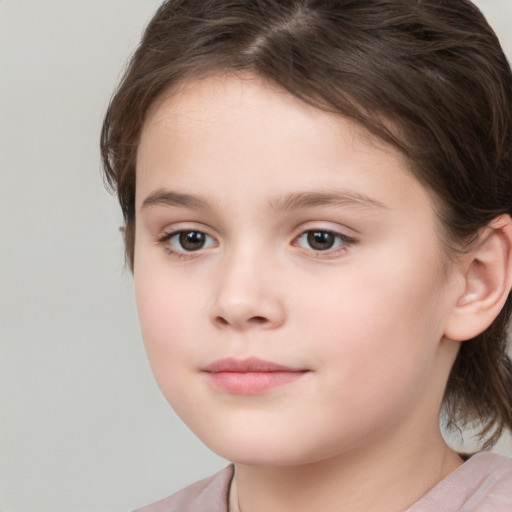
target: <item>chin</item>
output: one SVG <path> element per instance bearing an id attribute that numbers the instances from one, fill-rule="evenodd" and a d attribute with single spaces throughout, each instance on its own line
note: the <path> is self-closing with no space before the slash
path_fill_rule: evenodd
<path id="1" fill-rule="evenodd" d="M 232 435 L 227 430 L 220 436 L 216 436 L 211 431 L 207 434 L 195 432 L 210 449 L 223 458 L 233 463 L 250 466 L 288 467 L 314 463 L 332 454 L 332 449 L 320 446 L 316 442 L 310 443 L 300 435 L 294 440 L 289 432 L 283 437 L 275 434 L 261 431 L 255 432 L 237 432 Z"/>

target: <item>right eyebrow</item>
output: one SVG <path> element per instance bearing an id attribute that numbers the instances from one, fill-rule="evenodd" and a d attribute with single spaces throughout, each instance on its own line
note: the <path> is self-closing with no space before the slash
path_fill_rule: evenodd
<path id="1" fill-rule="evenodd" d="M 192 209 L 207 210 L 211 209 L 210 203 L 201 197 L 193 194 L 181 193 L 163 189 L 159 189 L 147 196 L 142 203 L 141 210 L 143 210 L 150 206 L 174 206 L 191 208 Z"/>

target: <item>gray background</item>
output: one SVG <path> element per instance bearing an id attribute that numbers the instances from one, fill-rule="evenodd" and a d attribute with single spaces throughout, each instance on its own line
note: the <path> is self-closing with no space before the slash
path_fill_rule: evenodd
<path id="1" fill-rule="evenodd" d="M 222 467 L 225 462 L 208 451 L 179 421 L 158 391 L 145 358 L 136 317 L 131 276 L 123 270 L 123 252 L 118 227 L 122 222 L 116 201 L 103 190 L 98 151 L 98 138 L 103 114 L 124 62 L 138 40 L 143 26 L 160 2 L 154 0 L 0 0 L 0 435 L 0 512 L 122 512 L 156 500 Z M 508 55 L 512 56 L 512 0 L 481 0 L 476 3 L 482 8 L 502 39 Z M 512 441 L 506 440 L 498 449 L 512 456 Z"/>

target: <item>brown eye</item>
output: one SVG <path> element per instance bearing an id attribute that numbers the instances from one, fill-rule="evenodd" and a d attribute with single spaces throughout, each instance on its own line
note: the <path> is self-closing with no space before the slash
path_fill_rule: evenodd
<path id="1" fill-rule="evenodd" d="M 354 243 L 353 239 L 343 234 L 327 230 L 313 229 L 304 232 L 297 238 L 296 245 L 303 248 L 316 252 L 328 251 L 333 249 L 337 249 Z"/>
<path id="2" fill-rule="evenodd" d="M 336 241 L 336 237 L 333 233 L 325 231 L 311 231 L 307 233 L 307 240 L 308 244 L 312 249 L 320 251 L 325 250 L 331 249 Z"/>
<path id="3" fill-rule="evenodd" d="M 183 250 L 188 251 L 195 251 L 199 250 L 203 248 L 206 242 L 206 236 L 204 233 L 197 231 L 182 231 L 178 235 L 179 244 Z"/>
<path id="4" fill-rule="evenodd" d="M 171 253 L 189 253 L 216 246 L 218 244 L 213 237 L 201 231 L 193 230 L 184 230 L 164 235 L 164 236 L 158 241 L 165 246 L 167 251 Z"/>

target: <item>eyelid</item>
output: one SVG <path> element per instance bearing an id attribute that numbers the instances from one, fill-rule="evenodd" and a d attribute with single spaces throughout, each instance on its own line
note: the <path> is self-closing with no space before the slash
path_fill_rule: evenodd
<path id="1" fill-rule="evenodd" d="M 307 252 L 315 258 L 326 258 L 338 256 L 340 252 L 345 252 L 350 247 L 358 243 L 358 239 L 352 235 L 348 235 L 345 231 L 353 231 L 348 229 L 349 228 L 344 229 L 338 226 L 336 227 L 321 225 L 323 223 L 316 223 L 309 225 L 302 225 L 295 236 L 293 237 L 292 244 L 302 250 Z M 316 250 L 312 248 L 304 248 L 297 244 L 298 240 L 305 235 L 312 232 L 318 232 L 329 233 L 342 240 L 342 243 L 332 248 L 321 250 Z"/>
<path id="2" fill-rule="evenodd" d="M 219 244 L 215 236 L 209 233 L 209 229 L 204 226 L 189 225 L 179 225 L 165 228 L 156 238 L 156 242 L 158 245 L 162 245 L 167 253 L 178 258 L 191 258 L 200 255 L 206 250 L 212 247 L 217 247 Z M 202 247 L 196 250 L 182 250 L 171 245 L 170 241 L 176 236 L 188 232 L 195 232 L 200 233 L 214 242 L 205 247 Z"/>
<path id="3" fill-rule="evenodd" d="M 155 239 L 158 243 L 158 241 L 167 239 L 172 236 L 176 234 L 181 232 L 194 231 L 200 232 L 208 235 L 215 239 L 217 237 L 212 234 L 212 229 L 208 226 L 202 223 L 198 222 L 184 222 L 179 222 L 168 224 L 164 227 L 158 230 L 157 233 L 155 229 Z"/>

